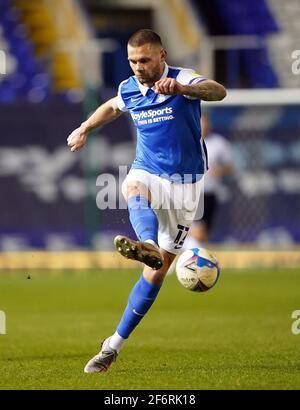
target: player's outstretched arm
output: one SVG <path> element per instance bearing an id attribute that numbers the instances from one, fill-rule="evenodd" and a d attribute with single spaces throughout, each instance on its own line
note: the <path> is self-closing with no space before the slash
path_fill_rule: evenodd
<path id="1" fill-rule="evenodd" d="M 89 132 L 114 120 L 119 117 L 123 113 L 118 109 L 117 102 L 117 97 L 114 97 L 103 104 L 84 122 L 82 123 L 80 127 L 74 130 L 69 136 L 67 140 L 68 145 L 71 151 L 73 152 L 78 150 L 84 146 L 89 133 Z"/>
<path id="2" fill-rule="evenodd" d="M 200 99 L 206 101 L 220 101 L 224 99 L 226 95 L 226 90 L 224 86 L 213 80 L 205 80 L 198 84 L 188 85 L 183 85 L 174 79 L 170 78 L 165 78 L 155 83 L 155 89 L 158 94 L 173 95 L 184 95 L 193 98 Z"/>

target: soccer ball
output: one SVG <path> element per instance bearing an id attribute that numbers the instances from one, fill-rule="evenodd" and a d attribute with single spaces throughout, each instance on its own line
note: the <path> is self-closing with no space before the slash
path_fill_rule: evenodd
<path id="1" fill-rule="evenodd" d="M 195 248 L 184 251 L 180 256 L 176 264 L 176 274 L 179 281 L 183 287 L 189 290 L 199 292 L 204 292 L 212 288 L 216 283 L 220 274 L 220 268 L 217 260 L 210 252 L 203 248 Z"/>

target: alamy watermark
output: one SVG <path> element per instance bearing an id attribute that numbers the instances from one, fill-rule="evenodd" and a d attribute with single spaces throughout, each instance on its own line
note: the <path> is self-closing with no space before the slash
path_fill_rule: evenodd
<path id="1" fill-rule="evenodd" d="M 2 50 L 0 50 L 0 75 L 5 75 L 6 73 L 6 62 L 7 64 L 6 53 Z"/>
<path id="2" fill-rule="evenodd" d="M 291 55 L 291 58 L 295 61 L 293 61 L 291 69 L 292 69 L 292 73 L 295 75 L 299 75 L 300 73 L 300 50 L 294 50 Z"/>
<path id="3" fill-rule="evenodd" d="M 204 178 L 202 174 L 193 175 L 189 174 L 180 175 L 178 174 L 157 176 L 144 172 L 142 177 L 131 174 L 127 177 L 128 170 L 127 166 L 119 166 L 119 176 L 106 173 L 99 175 L 96 182 L 96 186 L 100 188 L 96 198 L 96 202 L 98 209 L 103 210 L 108 209 L 112 210 L 121 209 L 127 209 L 127 204 L 125 198 L 131 196 L 130 191 L 136 182 L 143 184 L 138 187 L 141 197 L 148 197 L 148 192 L 151 192 L 151 205 L 152 209 L 161 210 L 170 210 L 177 215 L 178 220 L 198 220 L 202 218 L 204 209 Z M 141 201 L 139 197 L 136 197 L 136 208 L 141 207 L 145 207 L 145 202 Z"/>
<path id="4" fill-rule="evenodd" d="M 6 333 L 6 316 L 4 311 L 0 311 L 0 335 L 5 335 Z"/>
<path id="5" fill-rule="evenodd" d="M 293 310 L 291 317 L 292 319 L 296 319 L 292 324 L 291 328 L 291 332 L 295 335 L 299 335 L 300 333 L 300 310 L 295 310 L 294 312 Z"/>

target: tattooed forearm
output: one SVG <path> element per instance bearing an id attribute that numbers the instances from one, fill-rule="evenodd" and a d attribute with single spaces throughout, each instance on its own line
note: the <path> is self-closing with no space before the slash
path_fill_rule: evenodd
<path id="1" fill-rule="evenodd" d="M 198 98 L 205 101 L 219 101 L 224 99 L 226 95 L 226 89 L 220 84 L 212 80 L 206 80 L 198 84 L 193 85 L 189 86 L 184 86 L 184 95 L 195 98 Z"/>

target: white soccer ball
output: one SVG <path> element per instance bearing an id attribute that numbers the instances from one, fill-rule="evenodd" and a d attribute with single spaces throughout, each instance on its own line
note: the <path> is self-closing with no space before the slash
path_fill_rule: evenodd
<path id="1" fill-rule="evenodd" d="M 217 259 L 207 250 L 203 248 L 193 248 L 183 252 L 178 259 L 176 266 L 176 274 L 179 281 L 183 287 L 189 290 L 199 292 L 204 292 L 212 288 L 218 280 L 220 273 L 220 268 Z"/>

